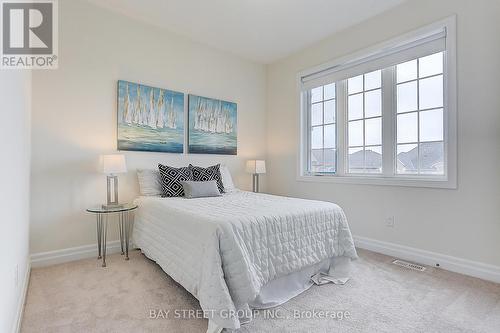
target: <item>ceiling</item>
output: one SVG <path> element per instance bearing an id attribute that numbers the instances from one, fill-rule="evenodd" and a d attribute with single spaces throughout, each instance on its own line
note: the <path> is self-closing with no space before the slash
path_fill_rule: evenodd
<path id="1" fill-rule="evenodd" d="M 356 24 L 391 8 L 406 0 L 89 0 L 95 4 L 187 37 L 193 40 L 237 55 L 259 63 L 270 63 L 293 53 L 336 32 Z"/>

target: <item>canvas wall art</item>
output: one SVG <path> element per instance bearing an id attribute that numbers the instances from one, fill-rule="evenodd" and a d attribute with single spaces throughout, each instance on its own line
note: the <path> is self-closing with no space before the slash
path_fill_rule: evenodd
<path id="1" fill-rule="evenodd" d="M 182 153 L 184 141 L 184 94 L 179 92 L 147 86 L 120 80 L 118 84 L 118 150 L 148 151 L 155 152 Z"/>
<path id="2" fill-rule="evenodd" d="M 237 104 L 235 103 L 193 95 L 189 95 L 188 99 L 189 117 L 189 153 L 237 155 Z"/>

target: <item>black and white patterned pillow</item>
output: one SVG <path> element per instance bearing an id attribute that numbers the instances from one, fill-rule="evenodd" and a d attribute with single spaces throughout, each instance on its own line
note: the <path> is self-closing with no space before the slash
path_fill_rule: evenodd
<path id="1" fill-rule="evenodd" d="M 225 192 L 220 171 L 220 164 L 219 164 L 205 168 L 196 166 L 190 164 L 189 167 L 191 169 L 194 181 L 209 181 L 213 180 L 217 181 L 217 186 L 220 193 Z"/>
<path id="2" fill-rule="evenodd" d="M 187 167 L 176 168 L 158 164 L 158 166 L 161 178 L 162 193 L 162 197 L 175 197 L 184 196 L 184 191 L 182 186 L 181 181 L 189 181 L 193 180 L 191 168 Z"/>

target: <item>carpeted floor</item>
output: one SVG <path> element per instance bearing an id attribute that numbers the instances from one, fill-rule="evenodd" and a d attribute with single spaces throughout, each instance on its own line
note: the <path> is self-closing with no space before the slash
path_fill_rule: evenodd
<path id="1" fill-rule="evenodd" d="M 245 332 L 466 332 L 500 332 L 500 285 L 430 267 L 424 272 L 416 272 L 390 264 L 393 258 L 367 251 L 359 251 L 360 259 L 355 262 L 351 281 L 343 286 L 332 285 L 314 286 L 309 290 L 272 311 L 258 313 L 257 318 L 239 331 Z M 22 327 L 23 332 L 205 332 L 208 321 L 201 319 L 175 319 L 183 313 L 196 318 L 196 313 L 189 314 L 188 310 L 200 309 L 197 300 L 169 277 L 154 263 L 135 250 L 128 262 L 119 255 L 108 256 L 108 268 L 101 268 L 99 260 L 89 259 L 32 270 Z M 328 318 L 310 319 L 306 317 L 322 314 Z M 293 319 L 298 315 L 304 318 Z M 344 314 L 344 319 L 337 319 Z"/>

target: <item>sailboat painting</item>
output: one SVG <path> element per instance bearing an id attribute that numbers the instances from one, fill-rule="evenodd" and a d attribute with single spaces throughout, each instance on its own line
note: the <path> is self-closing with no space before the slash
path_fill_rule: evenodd
<path id="1" fill-rule="evenodd" d="M 189 153 L 207 154 L 237 155 L 237 103 L 230 102 L 193 95 L 189 95 L 188 99 L 189 119 Z"/>
<path id="2" fill-rule="evenodd" d="M 156 152 L 183 153 L 184 133 L 184 94 L 182 93 L 119 80 L 118 85 L 118 150 L 149 151 Z"/>

